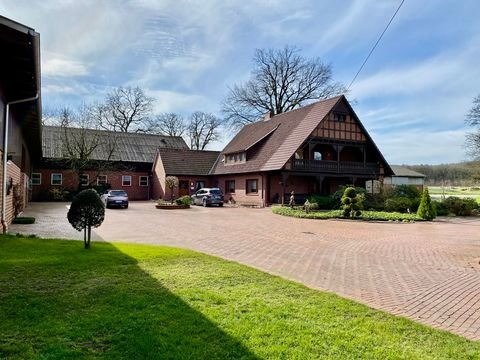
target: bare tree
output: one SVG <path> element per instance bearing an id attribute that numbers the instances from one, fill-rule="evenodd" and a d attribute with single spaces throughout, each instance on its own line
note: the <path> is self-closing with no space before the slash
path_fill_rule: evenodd
<path id="1" fill-rule="evenodd" d="M 250 78 L 246 83 L 229 88 L 229 93 L 224 101 L 222 110 L 231 125 L 240 126 L 256 121 L 267 113 L 278 114 L 297 108 L 315 100 L 324 99 L 346 92 L 345 87 L 341 84 L 332 81 L 332 69 L 330 64 L 325 64 L 318 58 L 308 60 L 298 54 L 299 50 L 295 47 L 287 46 L 281 50 L 267 49 L 256 49 L 253 59 L 254 65 Z"/>
<path id="2" fill-rule="evenodd" d="M 65 163 L 71 170 L 77 174 L 79 186 L 82 175 L 88 170 L 94 170 L 98 174 L 109 169 L 117 146 L 117 137 L 112 133 L 105 134 L 104 132 L 94 129 L 95 124 L 95 119 L 91 117 L 92 112 L 91 108 L 87 106 L 83 106 L 76 111 L 72 111 L 68 106 L 59 111 L 57 118 L 61 128 L 60 138 L 62 158 Z"/>
<path id="3" fill-rule="evenodd" d="M 186 132 L 187 126 L 184 119 L 180 115 L 173 113 L 163 113 L 156 116 L 156 120 L 153 127 L 156 131 L 150 131 L 159 134 L 170 136 L 182 136 Z"/>
<path id="4" fill-rule="evenodd" d="M 473 106 L 467 114 L 465 119 L 466 123 L 473 127 L 474 131 L 467 134 L 466 139 L 466 144 L 468 151 L 469 155 L 476 159 L 480 159 L 480 94 L 473 101 Z"/>
<path id="5" fill-rule="evenodd" d="M 191 148 L 193 150 L 204 150 L 208 144 L 217 140 L 220 136 L 219 129 L 222 123 L 221 120 L 211 113 L 207 113 L 196 111 L 190 116 L 189 123 L 187 129 L 187 135 L 190 140 Z"/>
<path id="6" fill-rule="evenodd" d="M 141 88 L 137 87 L 118 87 L 108 94 L 104 103 L 98 104 L 94 107 L 94 115 L 99 126 L 106 130 L 111 130 L 121 132 L 147 132 L 150 125 L 150 118 L 152 114 L 153 98 L 147 96 Z"/>

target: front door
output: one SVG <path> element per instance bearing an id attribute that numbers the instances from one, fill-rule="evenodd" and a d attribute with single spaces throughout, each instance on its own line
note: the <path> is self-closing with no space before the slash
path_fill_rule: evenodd
<path id="1" fill-rule="evenodd" d="M 179 195 L 180 197 L 184 196 L 189 195 L 189 183 L 190 182 L 181 180 L 180 182 L 179 180 Z"/>

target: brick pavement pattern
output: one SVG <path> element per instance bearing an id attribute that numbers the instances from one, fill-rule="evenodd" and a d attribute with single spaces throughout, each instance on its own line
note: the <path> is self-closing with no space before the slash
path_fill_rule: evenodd
<path id="1" fill-rule="evenodd" d="M 156 210 L 153 202 L 135 202 L 127 210 L 107 209 L 105 223 L 95 231 L 93 239 L 175 246 L 191 249 L 232 260 L 300 282 L 310 287 L 333 292 L 376 308 L 475 340 L 480 340 L 480 220 L 473 218 L 446 219 L 427 223 L 381 223 L 334 220 L 310 220 L 290 218 L 272 214 L 270 209 L 220 208 L 195 207 L 182 211 Z M 74 231 L 66 221 L 66 205 L 33 203 L 25 215 L 36 215 L 39 223 L 32 225 L 12 225 L 11 232 L 35 233 L 49 237 L 81 238 L 81 234 Z"/>

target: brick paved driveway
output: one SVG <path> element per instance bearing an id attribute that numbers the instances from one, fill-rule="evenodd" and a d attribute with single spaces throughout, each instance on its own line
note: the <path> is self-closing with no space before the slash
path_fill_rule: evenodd
<path id="1" fill-rule="evenodd" d="M 314 288 L 330 291 L 391 313 L 401 315 L 434 327 L 448 330 L 471 339 L 480 340 L 480 220 L 463 218 L 427 223 L 404 224 L 306 220 L 283 217 L 272 214 L 270 209 L 220 208 L 195 207 L 188 210 L 176 211 L 156 210 L 151 202 L 132 203 L 128 210 L 107 210 L 106 219 L 101 228 L 95 230 L 95 239 L 167 245 L 188 248 L 240 262 L 305 284 Z M 37 215 L 38 224 L 11 228 L 13 232 L 22 230 L 28 233 L 38 233 L 44 236 L 60 236 L 80 238 L 80 234 L 71 230 L 65 219 L 66 205 L 33 203 L 27 213 Z"/>

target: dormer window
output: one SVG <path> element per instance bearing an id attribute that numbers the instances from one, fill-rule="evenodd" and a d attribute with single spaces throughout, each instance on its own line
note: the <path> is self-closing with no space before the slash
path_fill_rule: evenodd
<path id="1" fill-rule="evenodd" d="M 246 154 L 245 152 L 242 152 L 238 153 L 226 154 L 224 157 L 224 161 L 225 165 L 233 165 L 243 163 L 247 162 L 246 161 Z"/>
<path id="2" fill-rule="evenodd" d="M 345 122 L 346 120 L 346 114 L 344 113 L 334 113 L 334 120 L 338 122 Z"/>

